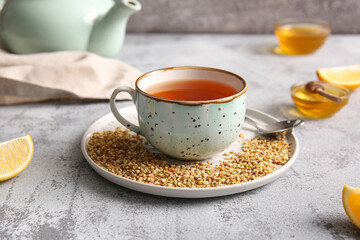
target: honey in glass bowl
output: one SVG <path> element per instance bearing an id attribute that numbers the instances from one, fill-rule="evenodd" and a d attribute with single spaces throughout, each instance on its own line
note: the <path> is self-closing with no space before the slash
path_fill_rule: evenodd
<path id="1" fill-rule="evenodd" d="M 350 90 L 345 87 L 333 84 L 326 83 L 322 83 L 325 91 L 335 96 L 340 97 L 342 101 L 339 103 L 332 101 L 325 97 L 317 93 L 310 93 L 305 87 L 306 83 L 299 83 L 291 86 L 291 97 L 299 111 L 303 114 L 311 118 L 324 118 L 329 117 L 340 111 L 340 109 L 348 103 L 350 94 Z"/>
<path id="2" fill-rule="evenodd" d="M 275 50 L 277 53 L 293 55 L 299 55 L 313 53 L 322 46 L 328 36 L 330 35 L 331 29 L 330 25 L 324 21 L 320 20 L 312 19 L 286 19 L 280 21 L 275 24 L 275 35 L 277 35 L 279 42 L 279 47 Z"/>

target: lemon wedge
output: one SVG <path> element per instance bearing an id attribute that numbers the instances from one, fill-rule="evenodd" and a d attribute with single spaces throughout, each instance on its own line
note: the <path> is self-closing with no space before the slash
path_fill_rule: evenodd
<path id="1" fill-rule="evenodd" d="M 355 188 L 345 185 L 344 184 L 343 190 L 342 197 L 344 209 L 345 209 L 346 213 L 352 222 L 359 228 L 360 228 L 360 188 Z"/>
<path id="2" fill-rule="evenodd" d="M 27 167 L 31 160 L 34 152 L 34 146 L 30 134 L 26 136 L 22 137 L 8 141 L 9 142 L 0 143 L 0 181 L 4 181 L 9 179 L 15 176 L 21 172 Z"/>
<path id="3" fill-rule="evenodd" d="M 336 67 L 324 68 L 317 69 L 317 74 L 320 80 L 344 86 L 351 90 L 353 90 L 360 86 L 360 64 L 355 65 L 341 66 Z"/>

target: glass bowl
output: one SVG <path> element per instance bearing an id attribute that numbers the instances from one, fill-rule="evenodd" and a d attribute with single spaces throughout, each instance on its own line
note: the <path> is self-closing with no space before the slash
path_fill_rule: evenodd
<path id="1" fill-rule="evenodd" d="M 285 19 L 279 21 L 275 23 L 275 34 L 278 38 L 279 43 L 279 47 L 275 51 L 275 52 L 283 54 L 297 55 L 308 54 L 312 53 L 319 49 L 323 44 L 331 32 L 331 26 L 326 22 L 322 20 L 316 19 Z"/>
<path id="2" fill-rule="evenodd" d="M 324 86 L 326 92 L 330 93 L 336 96 L 341 98 L 342 101 L 339 103 L 332 101 L 325 97 L 317 93 L 311 93 L 305 89 L 306 82 L 302 82 L 295 84 L 291 87 L 291 97 L 299 111 L 303 114 L 309 117 L 314 118 L 324 118 L 329 117 L 333 115 L 339 111 L 348 103 L 350 95 L 350 90 L 345 87 L 338 85 L 317 81 Z"/>

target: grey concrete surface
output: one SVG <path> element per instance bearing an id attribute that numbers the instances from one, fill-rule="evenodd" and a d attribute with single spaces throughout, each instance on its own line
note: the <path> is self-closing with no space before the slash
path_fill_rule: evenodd
<path id="1" fill-rule="evenodd" d="M 10 180 L 0 183 L 0 239 L 207 239 L 360 239 L 360 230 L 353 225 L 347 217 L 342 205 L 341 195 L 344 184 L 360 188 L 360 151 L 359 147 L 360 131 L 360 89 L 352 92 L 350 103 L 334 117 L 318 120 L 306 119 L 305 125 L 296 131 L 300 145 L 300 153 L 292 168 L 274 182 L 254 190 L 229 196 L 205 199 L 174 199 L 144 194 L 123 188 L 104 179 L 91 168 L 83 157 L 80 148 L 80 141 L 83 133 L 92 122 L 111 111 L 107 102 L 82 104 L 48 103 L 0 107 L 0 142 L 31 133 L 35 144 L 35 152 L 32 161 L 26 170 Z M 290 112 L 296 113 L 290 97 L 290 86 L 296 82 L 316 79 L 316 68 L 359 63 L 360 49 L 360 36 L 332 36 L 319 51 L 311 55 L 287 57 L 272 54 L 270 50 L 276 43 L 275 36 L 211 35 L 127 35 L 124 48 L 118 58 L 145 72 L 157 68 L 179 65 L 197 65 L 221 68 L 240 74 L 248 81 L 248 106 L 265 112 L 281 119 L 290 117 Z M 119 107 L 131 105 L 129 101 L 119 102 Z"/>
<path id="2" fill-rule="evenodd" d="M 269 33 L 273 32 L 274 22 L 280 19 L 287 18 L 319 18 L 328 21 L 332 26 L 333 33 L 360 33 L 360 0 L 250 0 L 180 0 L 153 0 L 149 1 L 141 0 L 143 8 L 140 12 L 135 14 L 129 21 L 128 30 L 130 32 L 142 33 L 146 32 L 179 33 Z"/>

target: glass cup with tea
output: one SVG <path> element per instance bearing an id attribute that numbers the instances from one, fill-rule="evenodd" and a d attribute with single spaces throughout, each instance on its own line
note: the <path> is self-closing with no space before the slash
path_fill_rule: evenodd
<path id="1" fill-rule="evenodd" d="M 124 86 L 115 89 L 110 100 L 110 106 L 114 115 L 119 122 L 131 130 L 142 135 L 158 150 L 172 157 L 187 160 L 201 160 L 223 151 L 231 145 L 240 133 L 244 120 L 246 108 L 246 98 L 247 84 L 243 78 L 231 72 L 213 68 L 189 66 L 190 67 L 175 67 L 162 69 L 149 72 L 139 77 L 135 84 L 135 89 Z M 137 108 L 139 127 L 123 118 L 116 108 L 115 101 L 116 97 L 119 92 L 128 92 Z"/>
<path id="2" fill-rule="evenodd" d="M 323 44 L 331 32 L 331 28 L 329 24 L 323 20 L 313 19 L 284 19 L 276 22 L 275 27 L 275 34 L 278 38 L 279 46 L 274 49 L 275 53 L 281 54 L 296 55 L 309 54 L 314 52 L 320 48 Z"/>

